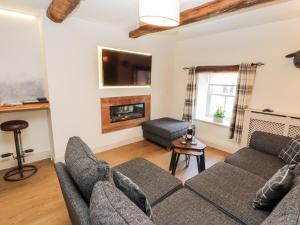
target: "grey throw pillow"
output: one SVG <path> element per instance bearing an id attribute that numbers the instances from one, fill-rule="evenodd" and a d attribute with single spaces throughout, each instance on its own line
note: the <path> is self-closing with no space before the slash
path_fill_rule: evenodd
<path id="1" fill-rule="evenodd" d="M 300 217 L 299 219 L 300 205 L 300 185 L 299 185 L 295 187 L 287 194 L 285 196 L 278 204 L 272 212 L 267 218 L 261 225 L 299 225 Z"/>
<path id="2" fill-rule="evenodd" d="M 296 138 L 289 141 L 287 145 L 283 148 L 279 154 L 279 158 L 283 159 L 283 161 L 287 164 L 296 164 L 300 162 L 300 137 L 296 137 Z"/>
<path id="3" fill-rule="evenodd" d="M 111 173 L 113 173 L 113 179 L 116 186 L 119 190 L 120 190 L 134 203 L 150 218 L 152 217 L 152 211 L 151 206 L 145 194 L 140 188 L 137 184 L 134 183 L 131 179 L 119 172 L 115 170 Z"/>
<path id="4" fill-rule="evenodd" d="M 266 183 L 256 194 L 256 198 L 253 202 L 253 207 L 259 209 L 271 209 L 283 198 L 286 193 L 290 190 L 293 183 L 293 179 L 294 175 L 292 170 L 295 168 L 295 165 L 285 165 L 285 166 L 278 170 Z"/>
<path id="5" fill-rule="evenodd" d="M 90 216 L 92 225 L 150 225 L 154 225 L 150 219 L 130 200 L 119 190 L 112 184 L 107 181 L 100 181 L 95 184 L 92 194 L 90 204 Z"/>
<path id="6" fill-rule="evenodd" d="M 110 176 L 110 168 L 108 163 L 102 160 L 98 160 L 89 147 L 78 137 L 71 137 L 68 142 L 65 154 L 65 160 L 68 171 L 77 185 L 85 200 L 88 202 L 90 201 L 90 197 L 92 193 L 93 188 L 96 182 L 100 180 L 108 180 Z"/>

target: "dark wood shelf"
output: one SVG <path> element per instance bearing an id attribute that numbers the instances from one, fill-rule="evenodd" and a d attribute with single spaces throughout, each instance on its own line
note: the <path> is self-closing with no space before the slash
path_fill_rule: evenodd
<path id="1" fill-rule="evenodd" d="M 21 105 L 5 106 L 0 106 L 0 113 L 9 112 L 26 111 L 38 110 L 42 110 L 49 109 L 49 103 L 38 103 L 34 104 L 25 104 Z"/>

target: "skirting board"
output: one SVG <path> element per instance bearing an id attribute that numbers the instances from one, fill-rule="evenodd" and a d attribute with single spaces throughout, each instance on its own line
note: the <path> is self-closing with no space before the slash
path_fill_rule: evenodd
<path id="1" fill-rule="evenodd" d="M 141 136 L 139 137 L 137 137 L 122 141 L 109 145 L 104 146 L 99 148 L 94 149 L 93 152 L 97 154 L 98 153 L 109 150 L 120 147 L 126 145 L 130 144 L 144 140 L 145 139 Z"/>
<path id="2" fill-rule="evenodd" d="M 130 144 L 144 140 L 145 139 L 141 136 L 139 137 L 137 137 L 133 138 L 118 142 L 108 145 L 107 145 L 100 147 L 94 148 L 92 149 L 95 154 L 116 148 L 126 145 Z M 60 157 L 55 157 L 55 163 L 60 162 L 64 162 L 64 157 L 62 156 Z"/>
<path id="3" fill-rule="evenodd" d="M 232 143 L 232 145 L 220 143 L 213 142 L 206 139 L 200 138 L 197 137 L 197 138 L 208 146 L 210 146 L 210 147 L 218 149 L 228 153 L 232 154 L 238 151 L 241 148 L 236 144 Z"/>
<path id="4" fill-rule="evenodd" d="M 50 151 L 45 151 L 41 152 L 37 152 L 31 153 L 25 159 L 25 164 L 31 163 L 42 160 L 46 159 L 50 159 Z M 13 160 L 10 156 L 10 158 L 0 160 L 0 170 L 2 170 L 10 168 L 17 166 L 17 160 Z"/>

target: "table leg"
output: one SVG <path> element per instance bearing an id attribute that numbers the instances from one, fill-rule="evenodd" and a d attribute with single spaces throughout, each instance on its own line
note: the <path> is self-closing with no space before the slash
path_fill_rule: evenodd
<path id="1" fill-rule="evenodd" d="M 203 155 L 200 156 L 201 170 L 202 171 L 204 171 L 206 169 L 205 162 L 205 153 L 203 149 Z"/>
<path id="2" fill-rule="evenodd" d="M 198 173 L 202 172 L 201 167 L 201 161 L 200 156 L 196 156 L 197 163 Z"/>
<path id="3" fill-rule="evenodd" d="M 176 170 L 180 156 L 180 154 L 176 153 L 175 154 L 175 161 L 172 167 L 172 175 L 175 175 Z"/>
<path id="4" fill-rule="evenodd" d="M 175 158 L 175 153 L 174 148 L 169 148 L 172 149 L 171 160 L 170 159 L 169 171 L 171 171 L 174 164 Z"/>
<path id="5" fill-rule="evenodd" d="M 186 168 L 188 168 L 190 163 L 190 155 L 185 155 L 186 159 Z"/>

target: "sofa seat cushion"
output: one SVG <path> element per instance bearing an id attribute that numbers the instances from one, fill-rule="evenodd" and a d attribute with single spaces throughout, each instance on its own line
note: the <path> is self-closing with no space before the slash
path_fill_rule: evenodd
<path id="1" fill-rule="evenodd" d="M 110 168 L 108 163 L 102 160 L 98 160 L 86 143 L 83 142 L 80 137 L 71 137 L 68 142 L 65 154 L 65 160 L 67 168 L 72 177 L 86 201 L 88 204 L 94 186 L 97 181 L 102 180 L 108 180 L 110 177 Z"/>
<path id="2" fill-rule="evenodd" d="M 300 196 L 300 185 L 298 185 L 292 189 L 278 204 L 267 219 L 261 224 L 263 225 L 299 225 L 300 223 L 300 200 L 299 202 Z"/>
<path id="3" fill-rule="evenodd" d="M 225 162 L 245 170 L 249 172 L 259 176 L 265 179 L 266 180 L 270 179 L 277 171 L 285 165 L 285 163 L 280 159 L 279 158 L 269 154 L 262 152 L 249 148 L 243 148 L 234 154 L 228 157 L 225 161 Z"/>
<path id="4" fill-rule="evenodd" d="M 154 225 L 153 223 L 138 207 L 110 182 L 106 181 L 99 181 L 94 186 L 91 198 L 90 205 L 90 214 L 92 225 L 147 225 Z"/>
<path id="5" fill-rule="evenodd" d="M 152 206 L 164 198 L 177 190 L 182 187 L 182 182 L 178 179 L 171 175 L 166 171 L 160 168 L 154 164 L 142 158 L 137 158 L 132 160 L 114 167 L 113 170 L 116 170 L 120 172 L 131 179 L 135 183 L 138 185 L 145 194 L 151 205 Z"/>
<path id="6" fill-rule="evenodd" d="M 143 130 L 165 138 L 171 140 L 175 139 L 183 135 L 188 127 L 188 123 L 183 121 L 165 117 L 166 118 L 162 118 L 154 120 L 150 120 L 143 123 L 142 126 Z"/>
<path id="7" fill-rule="evenodd" d="M 257 210 L 252 207 L 252 202 L 256 195 L 257 190 L 262 187 L 265 183 L 264 179 L 239 168 L 226 163 L 220 162 L 198 175 L 192 178 L 185 183 L 186 186 L 198 194 L 225 211 L 229 214 L 237 218 L 244 223 L 251 225 L 261 224 L 265 218 L 269 215 L 268 211 Z"/>
<path id="8" fill-rule="evenodd" d="M 239 224 L 238 222 L 228 216 L 211 204 L 199 196 L 195 193 L 185 188 L 182 188 L 173 194 L 162 201 L 153 208 L 153 220 L 156 225 L 213 225 L 235 225 Z"/>

